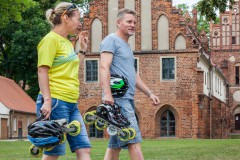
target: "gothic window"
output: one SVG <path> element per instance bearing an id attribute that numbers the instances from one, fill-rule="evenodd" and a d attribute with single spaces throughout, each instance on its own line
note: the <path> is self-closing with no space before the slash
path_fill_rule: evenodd
<path id="1" fill-rule="evenodd" d="M 186 42 L 185 38 L 181 35 L 180 35 L 176 38 L 175 43 L 175 50 L 187 49 L 186 48 Z"/>
<path id="2" fill-rule="evenodd" d="M 102 40 L 102 24 L 100 20 L 96 18 L 96 19 L 93 20 L 91 28 L 92 28 L 91 37 L 91 52 L 99 52 L 99 46 Z"/>
<path id="3" fill-rule="evenodd" d="M 174 80 L 175 78 L 175 58 L 174 58 L 168 57 L 170 58 L 162 58 L 161 60 L 162 68 L 161 66 L 162 70 L 161 79 L 164 80 Z"/>
<path id="4" fill-rule="evenodd" d="M 119 4 L 118 0 L 108 0 L 108 34 L 113 33 L 115 32 L 117 28 L 116 23 L 116 16 L 118 12 Z"/>
<path id="5" fill-rule="evenodd" d="M 103 130 L 100 130 L 96 129 L 95 124 L 91 124 L 89 127 L 89 134 L 90 132 L 89 137 L 99 138 L 103 138 Z"/>
<path id="6" fill-rule="evenodd" d="M 162 15 L 163 16 L 160 16 L 158 23 L 158 50 L 169 50 L 169 22 L 166 16 Z"/>
<path id="7" fill-rule="evenodd" d="M 85 63 L 85 81 L 88 82 L 93 82 L 98 81 L 98 60 L 86 60 Z"/>
<path id="8" fill-rule="evenodd" d="M 160 136 L 163 137 L 174 137 L 176 133 L 175 134 L 176 130 L 176 126 L 175 117 L 173 113 L 168 109 L 167 110 L 163 112 L 163 113 L 160 117 Z"/>

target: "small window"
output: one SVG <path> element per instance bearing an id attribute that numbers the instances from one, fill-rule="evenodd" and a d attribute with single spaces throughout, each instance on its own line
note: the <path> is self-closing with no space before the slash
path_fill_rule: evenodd
<path id="1" fill-rule="evenodd" d="M 94 82 L 98 81 L 98 60 L 86 60 L 85 63 L 85 81 L 88 82 Z"/>
<path id="2" fill-rule="evenodd" d="M 162 72 L 161 76 L 162 75 L 161 79 L 164 80 L 174 80 L 175 78 L 175 58 L 162 58 L 162 59 L 161 63 L 162 61 L 161 67 L 162 65 L 161 69 L 162 67 Z"/>
<path id="3" fill-rule="evenodd" d="M 236 43 L 235 36 L 232 36 L 232 44 L 235 44 Z"/>
<path id="4" fill-rule="evenodd" d="M 239 66 L 235 66 L 235 76 L 236 84 L 239 84 Z"/>
<path id="5" fill-rule="evenodd" d="M 135 58 L 134 61 L 135 72 L 138 73 L 139 73 L 139 58 Z"/>

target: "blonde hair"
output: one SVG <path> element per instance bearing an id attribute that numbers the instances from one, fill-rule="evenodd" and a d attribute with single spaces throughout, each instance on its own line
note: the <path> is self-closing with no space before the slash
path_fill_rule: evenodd
<path id="1" fill-rule="evenodd" d="M 65 12 L 68 17 L 70 17 L 74 14 L 73 11 L 77 9 L 75 9 L 71 10 L 66 12 L 66 11 L 72 4 L 73 3 L 66 2 L 62 2 L 60 3 L 53 9 L 48 9 L 46 12 L 46 18 L 51 25 L 51 26 L 55 26 L 59 24 L 61 24 L 62 20 L 61 17 L 64 13 Z"/>

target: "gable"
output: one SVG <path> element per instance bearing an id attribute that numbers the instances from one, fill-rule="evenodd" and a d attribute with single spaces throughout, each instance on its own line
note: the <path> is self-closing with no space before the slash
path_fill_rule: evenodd
<path id="1" fill-rule="evenodd" d="M 4 77 L 0 76 L 0 103 L 4 104 L 3 105 L 11 110 L 30 113 L 35 113 L 35 103 L 33 99 L 19 86 L 12 80 Z"/>

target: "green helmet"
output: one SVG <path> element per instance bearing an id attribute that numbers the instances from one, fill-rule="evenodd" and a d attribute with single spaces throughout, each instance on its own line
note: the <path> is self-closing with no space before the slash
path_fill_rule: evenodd
<path id="1" fill-rule="evenodd" d="M 111 74 L 110 84 L 112 95 L 114 98 L 118 98 L 123 96 L 127 91 L 129 87 L 128 86 L 128 82 L 126 78 L 120 75 L 116 74 Z"/>

